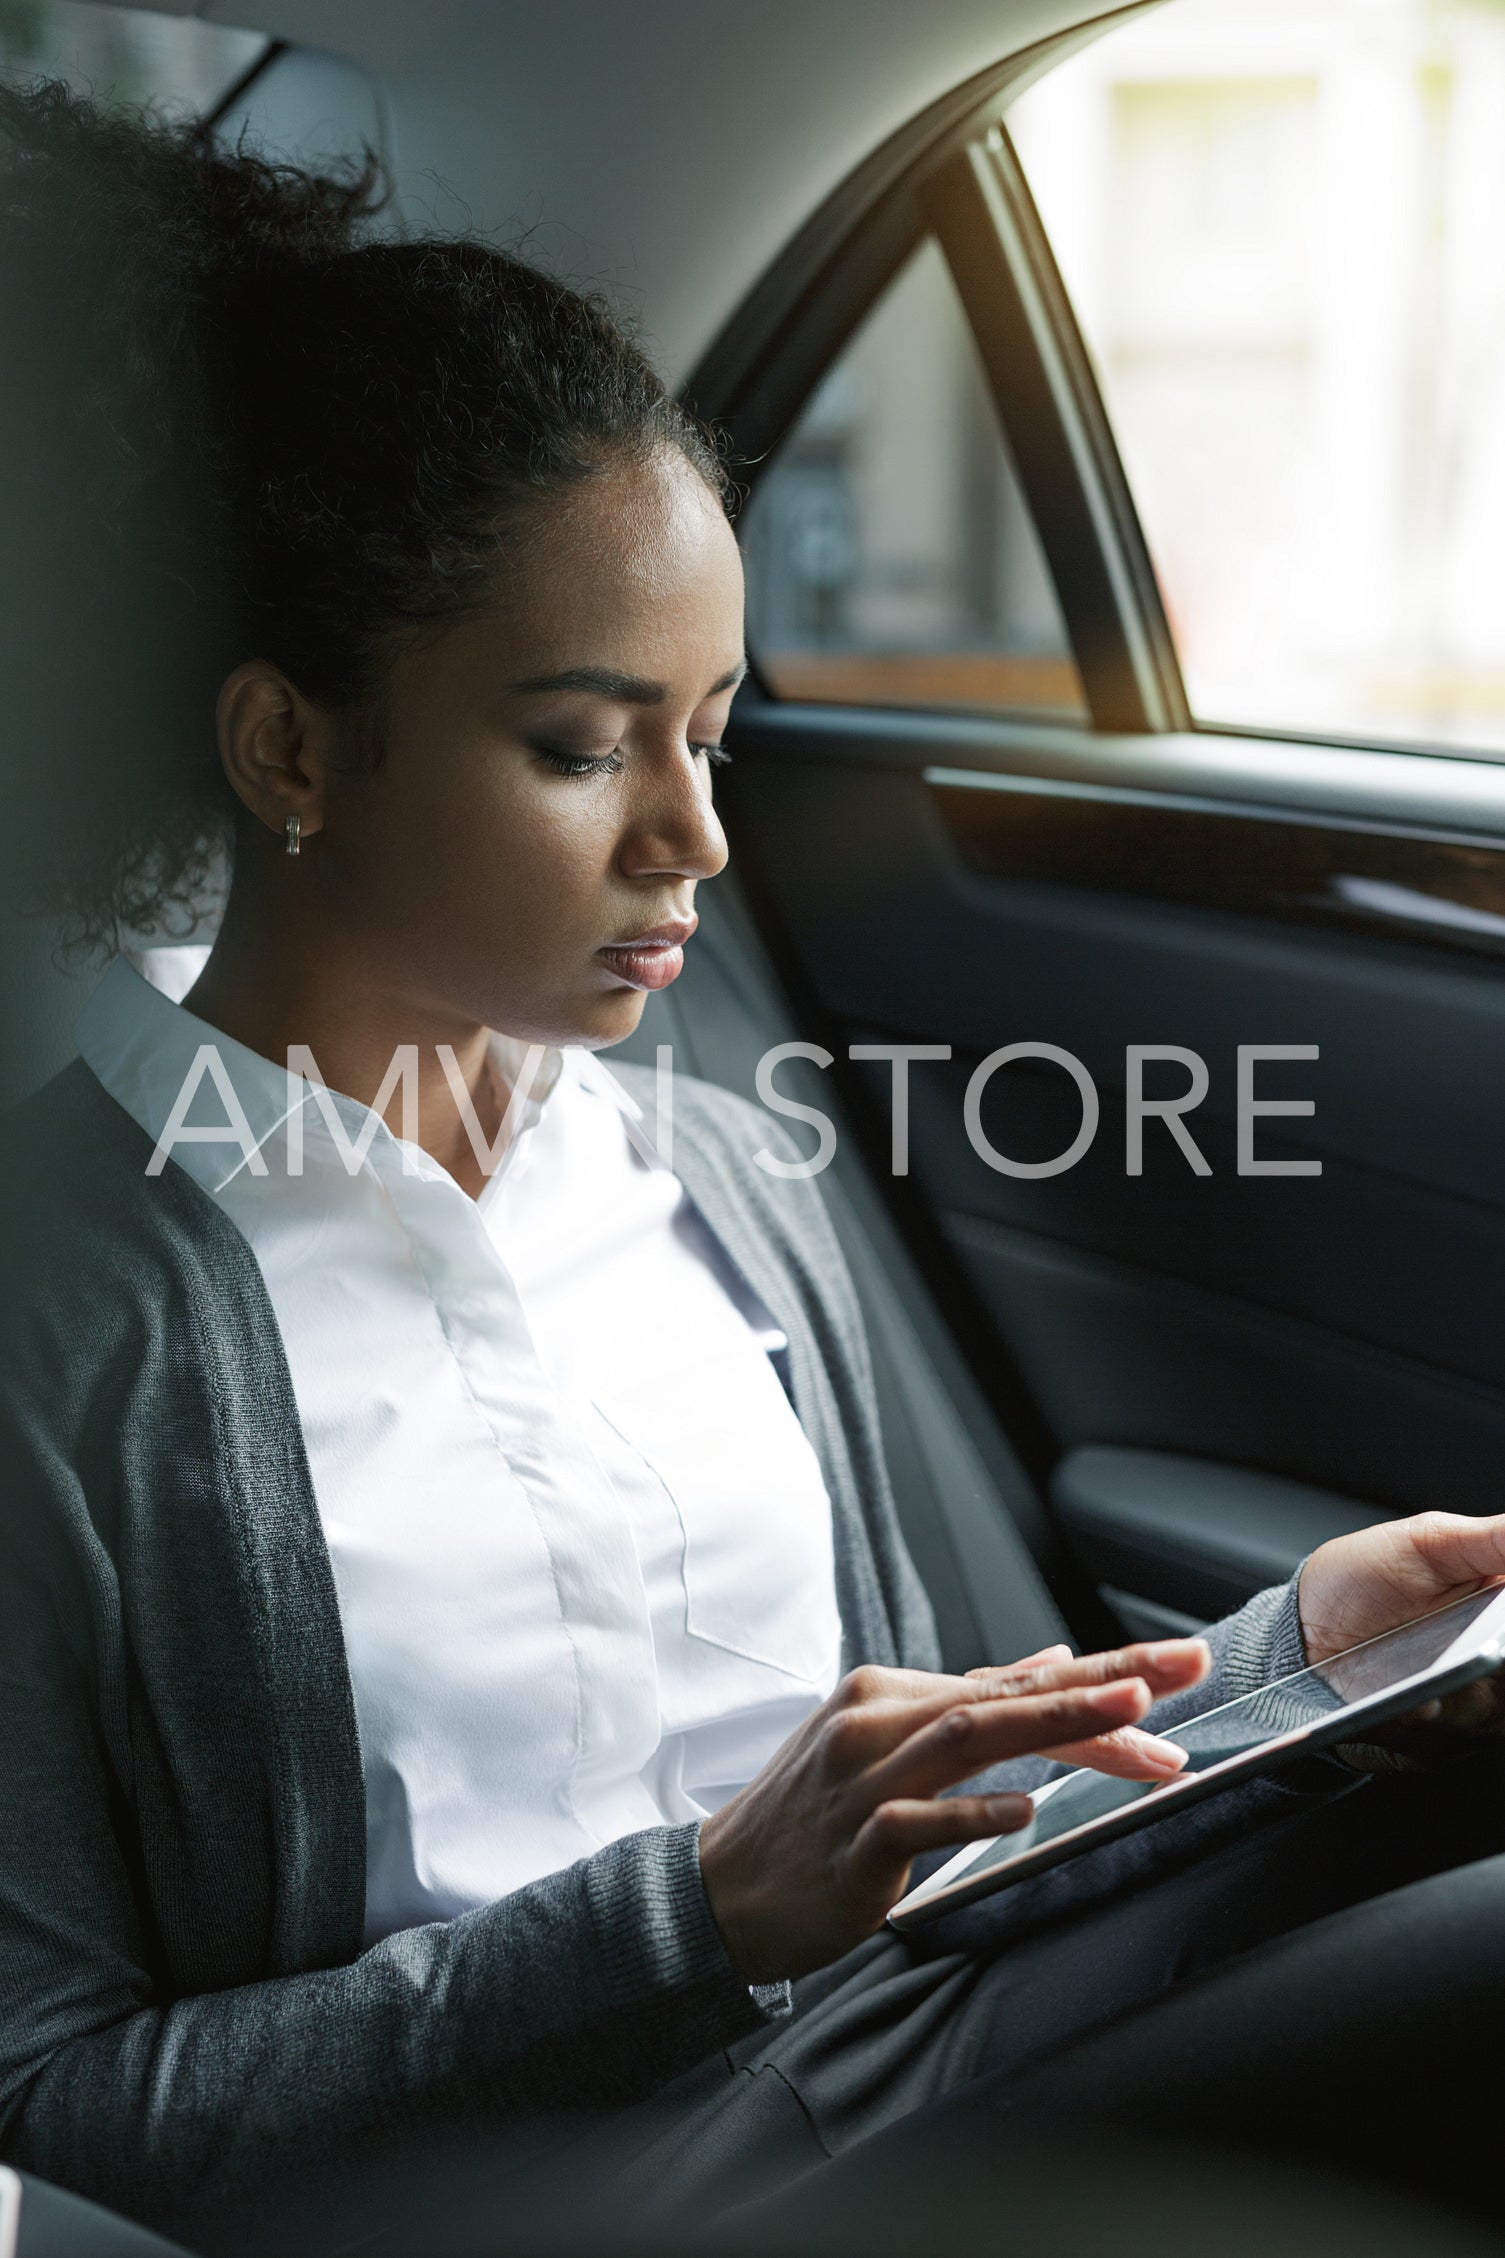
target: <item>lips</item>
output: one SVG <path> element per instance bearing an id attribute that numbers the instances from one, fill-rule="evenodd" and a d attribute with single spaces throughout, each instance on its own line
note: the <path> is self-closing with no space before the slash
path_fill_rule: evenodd
<path id="1" fill-rule="evenodd" d="M 605 945 L 596 952 L 611 972 L 627 985 L 649 991 L 666 987 L 683 969 L 683 947 L 695 930 L 698 920 L 694 917 L 669 920 L 624 941 Z"/>

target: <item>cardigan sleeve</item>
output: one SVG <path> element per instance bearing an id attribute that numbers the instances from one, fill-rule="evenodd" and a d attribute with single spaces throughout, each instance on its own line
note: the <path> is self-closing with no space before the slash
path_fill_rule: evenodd
<path id="1" fill-rule="evenodd" d="M 634 2099 L 777 2012 L 780 2001 L 756 1999 L 725 1953 L 700 1880 L 696 1826 L 647 1829 L 475 1912 L 395 1933 L 349 1962 L 183 1996 L 164 1972 L 142 1839 L 106 1745 L 90 1647 L 35 1567 L 35 1547 L 0 1544 L 0 2071 L 0 2156 L 167 2231 L 191 2236 L 270 2174 L 289 2182 L 426 2121 L 482 2116 L 495 2126 L 523 2113 L 608 2106 Z"/>
<path id="2" fill-rule="evenodd" d="M 426 2124 L 477 2119 L 498 2130 L 532 2113 L 607 2108 L 639 2098 L 779 2012 L 778 1996 L 755 1997 L 726 1954 L 701 1883 L 695 1826 L 649 1828 L 454 1921 L 410 1927 L 360 1951 L 361 1773 L 337 1615 L 279 1337 L 253 1256 L 235 1227 L 181 1170 L 145 1179 L 146 1137 L 78 1063 L 0 1129 L 0 1245 L 8 1256 L 0 1345 L 0 2157 L 192 2241 L 271 2176 L 287 2184 Z"/>

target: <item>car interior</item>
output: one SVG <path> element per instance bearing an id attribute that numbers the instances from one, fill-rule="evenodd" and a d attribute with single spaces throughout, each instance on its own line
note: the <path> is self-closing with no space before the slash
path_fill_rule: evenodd
<path id="1" fill-rule="evenodd" d="M 895 1495 L 953 1667 L 1195 1628 L 1241 1604 L 1334 1534 L 1421 1509 L 1494 1510 L 1505 1437 L 1505 1199 L 1496 1170 L 1505 1092 L 1505 624 L 1505 447 L 1493 409 L 1505 347 L 1505 13 L 1473 0 L 1161 0 L 1090 13 L 1082 0 L 761 0 L 705 18 L 681 0 L 477 6 L 453 0 L 209 0 L 173 9 L 12 0 L 0 10 L 0 67 L 191 108 L 210 130 L 310 158 L 375 145 L 397 184 L 383 227 L 474 226 L 613 296 L 693 408 L 724 434 L 747 570 L 749 662 L 716 784 L 732 865 L 700 893 L 697 941 L 624 1050 L 772 1105 L 808 1152 L 829 1118 L 836 1146 L 821 1178 L 867 1317 Z M 5 1097 L 19 1097 L 67 1061 L 69 1020 L 100 967 L 57 964 L 48 933 L 12 920 L 6 944 L 27 970 Z"/>

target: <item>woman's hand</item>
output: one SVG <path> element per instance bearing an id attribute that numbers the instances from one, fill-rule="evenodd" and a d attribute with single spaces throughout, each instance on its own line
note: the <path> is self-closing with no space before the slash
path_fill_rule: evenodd
<path id="1" fill-rule="evenodd" d="M 1211 1665 L 1204 1641 L 1171 1640 L 1078 1659 L 1056 1647 L 1011 1666 L 954 1676 L 867 1667 L 852 1672 L 747 1787 L 703 1823 L 700 1839 L 700 1873 L 729 1956 L 750 1982 L 779 1981 L 825 1965 L 873 1933 L 905 1891 L 911 1862 L 922 1851 L 1010 1832 L 1027 1824 L 1034 1808 L 1027 1794 L 946 1797 L 941 1793 L 1004 1759 L 1035 1753 L 1133 1778 L 1170 1780 L 1186 1763 L 1183 1750 L 1133 1729 L 1154 1700 L 1198 1682 Z"/>
<path id="2" fill-rule="evenodd" d="M 1320 1546 L 1304 1564 L 1298 1592 L 1300 1626 L 1308 1660 L 1317 1665 L 1352 1646 L 1470 1594 L 1505 1577 L 1505 1515 L 1484 1518 L 1433 1512 L 1403 1520 L 1383 1522 Z M 1493 1676 L 1458 1690 L 1393 1727 L 1377 1729 L 1374 1738 L 1375 1761 L 1358 1748 L 1344 1751 L 1360 1768 L 1409 1767 L 1437 1728 L 1470 1735 L 1505 1735 L 1505 1682 Z M 1418 1738 L 1413 1728 L 1419 1724 L 1429 1729 Z"/>

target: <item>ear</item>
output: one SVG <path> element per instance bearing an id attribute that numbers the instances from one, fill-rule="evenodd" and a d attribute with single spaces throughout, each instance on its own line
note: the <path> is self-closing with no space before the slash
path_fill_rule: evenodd
<path id="1" fill-rule="evenodd" d="M 250 661 L 235 669 L 222 684 L 216 709 L 220 758 L 228 781 L 242 803 L 275 834 L 284 834 L 289 814 L 299 815 L 301 835 L 306 840 L 323 828 L 332 739 L 330 718 L 310 703 L 280 670 L 267 661 Z"/>

